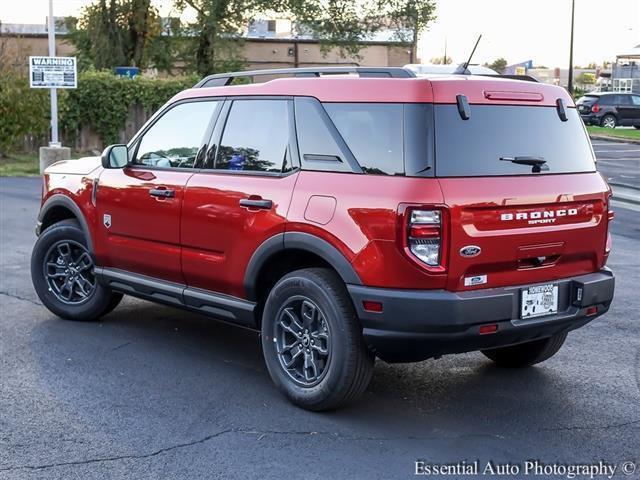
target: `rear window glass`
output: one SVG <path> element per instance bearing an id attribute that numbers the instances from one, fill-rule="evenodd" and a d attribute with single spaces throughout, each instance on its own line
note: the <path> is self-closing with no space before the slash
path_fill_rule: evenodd
<path id="1" fill-rule="evenodd" d="M 599 98 L 599 96 L 595 96 L 586 95 L 588 96 L 584 96 L 577 100 L 576 104 L 592 104 L 596 102 Z"/>
<path id="2" fill-rule="evenodd" d="M 324 107 L 336 127 L 365 173 L 384 175 L 404 175 L 403 146 L 403 104 L 343 103 L 324 103 Z"/>
<path id="3" fill-rule="evenodd" d="M 491 176 L 532 174 L 532 165 L 514 163 L 508 159 L 528 161 L 533 158 L 546 161 L 540 174 L 574 173 L 595 171 L 595 164 L 592 151 L 580 117 L 575 108 L 566 108 L 568 121 L 561 121 L 555 107 L 471 105 L 471 114 L 468 120 L 462 119 L 455 105 L 436 105 L 434 109 L 436 132 L 436 176 Z"/>

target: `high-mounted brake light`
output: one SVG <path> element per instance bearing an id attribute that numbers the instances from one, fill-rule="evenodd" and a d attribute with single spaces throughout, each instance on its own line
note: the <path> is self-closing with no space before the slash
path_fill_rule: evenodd
<path id="1" fill-rule="evenodd" d="M 408 245 L 412 254 L 422 262 L 429 266 L 441 266 L 442 224 L 441 210 L 412 210 L 409 217 L 408 234 Z"/>

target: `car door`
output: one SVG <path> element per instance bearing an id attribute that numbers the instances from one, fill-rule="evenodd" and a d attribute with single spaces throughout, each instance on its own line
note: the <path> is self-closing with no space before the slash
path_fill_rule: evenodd
<path id="1" fill-rule="evenodd" d="M 200 161 L 206 149 L 205 139 L 209 137 L 215 115 L 222 103 L 212 100 L 195 100 L 182 102 L 169 106 L 154 118 L 129 145 L 130 157 L 128 165 L 121 169 L 106 169 L 101 173 L 95 198 L 97 215 L 96 260 L 100 266 L 114 268 L 178 283 L 184 283 L 180 261 L 180 214 L 185 185 L 194 172 L 195 161 Z"/>
<path id="2" fill-rule="evenodd" d="M 634 121 L 635 112 L 634 107 L 631 100 L 631 95 L 623 94 L 615 95 L 615 102 L 616 108 L 618 112 L 618 121 L 619 125 L 626 126 L 633 125 Z"/>
<path id="3" fill-rule="evenodd" d="M 637 126 L 635 127 L 640 127 L 640 95 L 631 95 L 630 97 L 631 99 L 633 112 L 632 119 L 632 125 Z"/>
<path id="4" fill-rule="evenodd" d="M 280 98 L 236 98 L 227 101 L 214 131 L 210 149 L 215 149 L 215 153 L 206 155 L 210 160 L 204 168 L 189 179 L 185 192 L 181 225 L 182 255 L 182 270 L 188 286 L 242 298 L 245 296 L 243 281 L 247 265 L 255 250 L 266 240 L 284 232 L 287 213 L 297 175 L 297 147 L 295 142 L 292 100 Z"/>

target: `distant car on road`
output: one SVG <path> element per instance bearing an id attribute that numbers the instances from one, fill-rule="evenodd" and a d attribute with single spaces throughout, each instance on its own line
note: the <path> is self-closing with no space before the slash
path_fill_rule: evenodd
<path id="1" fill-rule="evenodd" d="M 576 103 L 581 116 L 585 124 L 600 126 L 607 128 L 614 128 L 617 126 L 633 126 L 637 129 L 640 129 L 640 95 L 628 93 L 598 92 L 587 94 L 579 99 Z"/>

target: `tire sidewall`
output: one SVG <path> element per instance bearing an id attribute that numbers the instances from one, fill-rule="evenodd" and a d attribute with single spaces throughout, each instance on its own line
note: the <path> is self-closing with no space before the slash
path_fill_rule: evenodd
<path id="1" fill-rule="evenodd" d="M 75 320 L 91 320 L 102 314 L 111 299 L 111 294 L 109 290 L 97 283 L 90 299 L 78 305 L 69 305 L 62 302 L 50 291 L 48 283 L 44 276 L 43 267 L 44 257 L 55 243 L 64 240 L 72 240 L 86 247 L 87 243 L 83 231 L 77 226 L 71 223 L 66 222 L 59 225 L 55 225 L 45 230 L 39 237 L 33 249 L 31 259 L 31 273 L 32 283 L 38 296 L 46 308 L 60 317 Z"/>
<path id="2" fill-rule="evenodd" d="M 349 338 L 352 334 L 344 318 L 344 313 L 330 294 L 312 279 L 293 273 L 280 280 L 270 293 L 266 302 L 262 320 L 262 344 L 265 361 L 270 375 L 276 385 L 287 394 L 296 404 L 313 408 L 320 400 L 329 397 L 344 381 L 350 346 Z M 331 356 L 327 367 L 328 371 L 319 383 L 310 387 L 305 387 L 295 383 L 282 368 L 279 361 L 273 335 L 274 327 L 280 307 L 290 298 L 297 295 L 304 295 L 313 301 L 322 311 L 329 326 L 331 346 Z"/>

